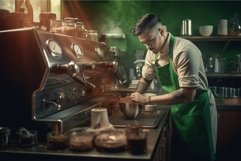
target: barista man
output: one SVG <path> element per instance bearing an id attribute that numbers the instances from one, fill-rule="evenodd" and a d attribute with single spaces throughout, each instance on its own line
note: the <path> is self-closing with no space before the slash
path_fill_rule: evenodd
<path id="1" fill-rule="evenodd" d="M 132 34 L 138 37 L 139 41 L 145 45 L 148 49 L 146 54 L 145 61 L 142 71 L 142 78 L 140 79 L 135 92 L 130 95 L 132 101 L 143 104 L 171 105 L 170 109 L 173 125 L 172 150 L 172 159 L 175 161 L 189 160 L 187 161 L 211 161 L 215 160 L 216 141 L 217 129 L 217 114 L 214 97 L 208 88 L 208 83 L 200 50 L 191 42 L 181 38 L 175 37 L 169 32 L 165 31 L 157 16 L 150 14 L 146 14 L 138 20 L 133 29 Z M 148 89 L 151 81 L 156 77 L 165 93 L 165 94 L 147 97 L 142 94 Z"/>

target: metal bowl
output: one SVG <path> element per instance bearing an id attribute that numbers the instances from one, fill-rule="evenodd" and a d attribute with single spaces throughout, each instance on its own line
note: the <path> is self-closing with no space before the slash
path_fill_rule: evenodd
<path id="1" fill-rule="evenodd" d="M 119 102 L 119 107 L 122 114 L 128 119 L 134 119 L 140 115 L 143 108 L 143 105 L 135 103 L 129 103 L 131 102 L 126 103 L 122 102 Z"/>

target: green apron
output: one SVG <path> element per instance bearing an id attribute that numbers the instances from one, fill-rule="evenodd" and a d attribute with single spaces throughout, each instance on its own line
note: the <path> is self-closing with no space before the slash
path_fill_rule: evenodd
<path id="1" fill-rule="evenodd" d="M 209 104 L 209 96 L 207 90 L 197 90 L 193 101 L 188 103 L 178 104 L 172 105 L 170 110 L 173 122 L 174 131 L 176 131 L 175 139 L 179 141 L 181 147 L 174 147 L 179 151 L 183 148 L 182 145 L 187 145 L 189 151 L 184 153 L 191 153 L 191 154 L 195 160 L 206 161 L 211 161 L 215 160 L 215 155 L 213 143 L 212 139 L 211 124 Z M 157 56 L 155 59 L 155 69 L 158 80 L 161 86 L 164 91 L 169 93 L 179 89 L 178 75 L 175 73 L 172 59 L 173 55 L 173 46 L 175 37 L 170 34 L 169 50 L 170 56 L 170 63 L 162 67 L 157 64 Z"/>

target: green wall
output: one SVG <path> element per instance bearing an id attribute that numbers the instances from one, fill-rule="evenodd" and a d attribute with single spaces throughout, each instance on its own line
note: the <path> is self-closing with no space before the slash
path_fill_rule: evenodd
<path id="1" fill-rule="evenodd" d="M 135 50 L 140 49 L 145 50 L 144 46 L 140 43 L 139 43 L 137 38 L 131 35 L 131 31 L 133 26 L 136 22 L 138 18 L 148 12 L 153 13 L 159 16 L 163 24 L 165 24 L 170 32 L 177 36 L 180 35 L 181 21 L 188 18 L 192 20 L 193 30 L 193 35 L 198 35 L 198 26 L 203 25 L 209 24 L 214 25 L 213 35 L 217 34 L 217 23 L 219 19 L 229 19 L 233 17 L 236 12 L 241 18 L 241 1 L 171 1 L 163 1 L 157 0 L 153 1 L 149 0 L 143 1 L 118 0 L 100 1 L 77 1 L 77 4 L 82 11 L 78 11 L 72 7 L 73 3 L 69 1 L 64 1 L 64 5 L 68 10 L 68 12 L 64 11 L 63 15 L 64 17 L 69 16 L 78 17 L 86 23 L 86 28 L 93 29 L 100 31 L 104 25 L 106 25 L 111 21 L 118 25 L 122 28 L 127 37 L 126 36 L 127 44 L 127 50 L 123 57 L 120 61 L 127 67 L 131 67 L 135 59 Z M 203 51 L 204 57 L 209 57 L 210 54 L 215 53 L 219 53 L 225 44 L 223 43 L 217 44 L 213 44 L 199 44 Z M 235 44 L 235 49 L 227 49 L 224 54 L 226 58 L 233 57 L 229 54 L 233 52 L 238 52 L 239 48 Z"/>

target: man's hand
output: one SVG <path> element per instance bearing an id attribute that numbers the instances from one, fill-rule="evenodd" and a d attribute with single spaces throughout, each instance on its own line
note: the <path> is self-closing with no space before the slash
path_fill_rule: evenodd
<path id="1" fill-rule="evenodd" d="M 165 94 L 161 95 L 153 96 L 151 97 L 151 101 L 149 97 L 145 96 L 138 92 L 135 92 L 130 95 L 131 100 L 134 102 L 142 104 L 148 104 L 151 102 L 152 104 L 167 105 L 178 104 L 180 103 L 191 102 L 194 98 L 196 94 L 196 88 L 191 88 L 192 87 L 188 88 L 181 88 L 177 90 L 170 93 Z"/>
<path id="2" fill-rule="evenodd" d="M 138 92 L 135 92 L 131 94 L 130 97 L 132 101 L 140 104 L 147 104 L 149 101 L 148 97 L 143 95 Z"/>

